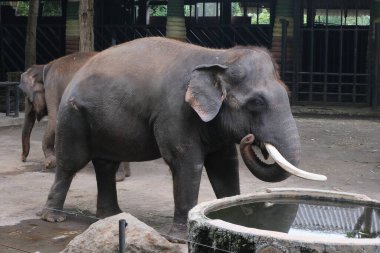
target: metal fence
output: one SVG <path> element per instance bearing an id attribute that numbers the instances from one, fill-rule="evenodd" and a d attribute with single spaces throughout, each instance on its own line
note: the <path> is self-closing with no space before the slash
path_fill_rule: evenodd
<path id="1" fill-rule="evenodd" d="M 297 104 L 301 104 L 305 103 L 310 104 L 314 103 L 333 104 L 358 104 L 369 105 L 371 101 L 370 71 L 369 60 L 369 46 L 370 26 L 363 27 L 355 26 L 346 27 L 342 26 L 333 27 L 325 26 L 312 26 L 310 27 L 300 27 L 298 40 L 294 45 L 294 60 L 293 64 L 287 65 L 287 63 L 282 64 L 282 74 L 284 79 L 291 88 L 292 92 L 293 102 Z M 287 49 L 283 46 L 282 52 L 286 55 Z"/>
<path id="2" fill-rule="evenodd" d="M 0 80 L 6 80 L 6 72 L 11 72 L 24 71 L 25 52 L 26 30 L 26 24 L 13 24 L 11 25 L 0 25 Z M 65 28 L 63 25 L 51 24 L 42 24 L 37 26 L 37 64 L 44 64 L 49 62 L 54 59 L 61 57 L 65 54 Z"/>
<path id="3" fill-rule="evenodd" d="M 380 23 L 375 24 L 374 44 L 373 48 L 374 54 L 373 68 L 372 85 L 372 108 L 374 109 L 378 109 L 379 104 L 380 86 Z"/>
<path id="4" fill-rule="evenodd" d="M 187 39 L 190 43 L 212 48 L 226 48 L 238 45 L 255 45 L 264 46 L 270 48 L 271 46 L 272 27 L 270 26 L 251 25 L 247 26 L 225 25 L 187 25 Z M 95 50 L 101 50 L 117 44 L 139 38 L 154 36 L 166 36 L 166 26 L 148 25 L 105 25 L 103 26 L 94 26 L 95 40 Z"/>
<path id="5" fill-rule="evenodd" d="M 166 29 L 165 26 L 155 26 L 143 25 L 139 26 L 137 25 L 133 26 L 123 25 L 105 25 L 101 26 L 94 26 L 95 44 L 95 50 L 100 51 L 114 45 L 140 38 L 154 36 L 159 36 L 163 37 L 166 33 Z"/>
<path id="6" fill-rule="evenodd" d="M 211 26 L 207 25 L 195 25 L 193 26 L 188 26 L 187 31 L 187 37 L 189 42 L 199 45 L 207 47 L 216 48 L 227 48 L 232 47 L 236 45 L 250 45 L 263 46 L 269 48 L 271 47 L 272 37 L 272 28 L 270 25 L 266 26 L 254 25 L 215 25 Z"/>

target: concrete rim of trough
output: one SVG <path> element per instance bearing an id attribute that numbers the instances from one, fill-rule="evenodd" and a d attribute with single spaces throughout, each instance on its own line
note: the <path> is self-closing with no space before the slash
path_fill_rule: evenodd
<path id="1" fill-rule="evenodd" d="M 272 231 L 246 227 L 221 220 L 215 220 L 211 219 L 206 216 L 208 212 L 235 205 L 257 201 L 279 198 L 279 197 L 296 198 L 308 198 L 314 200 L 328 199 L 333 201 L 338 200 L 355 204 L 376 206 L 380 208 L 380 201 L 374 200 L 362 194 L 324 190 L 304 188 L 268 188 L 264 190 L 249 194 L 233 196 L 201 203 L 191 209 L 188 215 L 188 223 L 194 222 L 211 227 L 229 230 L 235 233 L 258 236 L 256 237 L 268 237 L 280 240 L 283 240 L 309 244 L 323 244 L 346 245 L 361 246 L 359 245 L 376 246 L 380 245 L 380 238 L 366 239 L 359 239 L 347 238 L 343 239 L 331 238 L 319 238 L 303 237 L 299 236 L 295 237 L 282 232 Z M 189 231 L 191 229 L 190 224 L 188 224 Z"/>

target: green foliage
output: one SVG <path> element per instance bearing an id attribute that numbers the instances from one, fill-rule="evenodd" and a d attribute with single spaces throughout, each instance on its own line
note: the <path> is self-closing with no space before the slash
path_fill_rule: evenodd
<path id="1" fill-rule="evenodd" d="M 362 26 L 369 26 L 370 24 L 370 15 L 360 15 L 356 16 L 355 12 L 350 11 L 352 12 L 349 12 L 346 18 L 344 16 L 338 15 L 327 15 L 329 16 L 323 15 L 316 15 L 314 19 L 314 22 L 318 24 L 337 25 L 344 25 L 353 26 L 357 25 Z M 306 24 L 305 19 L 305 14 L 304 17 L 304 24 Z"/>
<path id="2" fill-rule="evenodd" d="M 261 8 L 257 9 L 256 7 L 250 7 L 248 8 L 247 9 L 247 16 L 252 18 L 251 19 L 251 24 L 270 24 L 270 8 Z M 241 7 L 241 3 L 237 2 L 232 2 L 231 5 L 232 12 L 232 16 L 243 16 L 244 14 L 244 10 L 242 5 Z M 258 16 L 258 21 L 257 18 L 257 14 Z"/>
<path id="3" fill-rule="evenodd" d="M 18 16 L 28 16 L 29 8 L 29 2 L 23 2 L 19 1 L 18 3 L 17 1 L 16 14 Z"/>
<path id="4" fill-rule="evenodd" d="M 61 5 L 61 1 L 42 1 L 43 6 L 42 15 L 45 16 L 61 16 L 62 14 Z"/>
<path id="5" fill-rule="evenodd" d="M 270 24 L 270 12 L 269 8 L 260 8 L 259 11 L 259 24 Z"/>
<path id="6" fill-rule="evenodd" d="M 152 16 L 167 16 L 167 6 L 165 5 L 153 5 L 155 6 L 150 6 L 149 11 L 149 15 Z"/>
<path id="7" fill-rule="evenodd" d="M 61 1 L 57 0 L 53 1 L 49 1 L 45 0 L 46 1 L 39 1 L 42 6 L 42 13 L 38 15 L 47 16 L 61 16 L 62 14 L 61 5 Z M 15 9 L 17 17 L 18 16 L 28 16 L 29 8 L 29 1 L 17 1 L 13 2 L 9 1 L 10 2 L 5 1 L 7 2 L 0 2 L 0 5 L 6 5 L 11 6 Z"/>
<path id="8" fill-rule="evenodd" d="M 243 16 L 243 9 L 240 4 L 239 2 L 232 2 L 231 5 L 232 12 L 232 16 Z"/>
<path id="9" fill-rule="evenodd" d="M 185 17 L 195 16 L 195 5 L 184 5 L 184 13 Z"/>

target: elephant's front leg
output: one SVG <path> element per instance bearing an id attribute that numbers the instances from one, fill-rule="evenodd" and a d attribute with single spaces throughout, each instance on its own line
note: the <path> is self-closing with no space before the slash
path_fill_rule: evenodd
<path id="1" fill-rule="evenodd" d="M 56 167 L 56 159 L 54 147 L 55 143 L 56 120 L 56 113 L 54 112 L 49 112 L 48 118 L 48 122 L 47 127 L 45 131 L 42 143 L 42 147 L 45 157 L 45 167 L 46 169 L 50 169 Z"/>
<path id="2" fill-rule="evenodd" d="M 187 218 L 189 210 L 197 204 L 202 171 L 203 164 L 199 159 L 191 161 L 183 158 L 184 159 L 176 159 L 169 163 L 172 172 L 173 180 L 173 188 L 175 207 L 174 215 L 173 224 L 169 232 L 169 240 L 173 242 L 179 242 L 184 243 L 187 238 Z"/>
<path id="3" fill-rule="evenodd" d="M 230 145 L 221 149 L 216 152 L 209 154 L 205 157 L 205 162 L 204 164 L 211 184 L 217 198 L 220 198 L 232 196 L 240 194 L 239 175 L 238 159 L 237 152 L 235 144 Z"/>

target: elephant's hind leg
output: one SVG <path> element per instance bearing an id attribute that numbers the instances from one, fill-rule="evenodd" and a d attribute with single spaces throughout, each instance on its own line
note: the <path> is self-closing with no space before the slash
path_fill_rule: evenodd
<path id="1" fill-rule="evenodd" d="M 66 219 L 66 215 L 62 211 L 64 202 L 71 183 L 76 171 L 66 170 L 57 169 L 56 175 L 55 176 L 55 180 L 50 190 L 47 201 L 44 208 L 41 213 L 41 219 L 51 222 L 61 222 Z"/>
<path id="2" fill-rule="evenodd" d="M 76 117 L 79 115 L 74 111 L 65 111 L 68 109 L 63 107 L 62 120 L 57 126 L 56 139 L 56 145 L 57 165 L 55 177 L 55 180 L 50 190 L 46 204 L 42 212 L 42 219 L 52 222 L 62 222 L 66 217 L 62 211 L 67 194 L 73 178 L 77 172 L 81 169 L 91 160 L 90 153 L 87 142 L 86 133 L 88 131 L 82 117 Z"/>
<path id="3" fill-rule="evenodd" d="M 49 117 L 47 127 L 45 131 L 45 132 L 42 143 L 42 147 L 45 157 L 45 167 L 46 169 L 50 169 L 56 167 L 56 160 L 54 148 L 55 140 L 56 117 L 55 112 L 54 111 L 50 113 L 55 115 L 53 116 L 49 114 Z"/>
<path id="4" fill-rule="evenodd" d="M 86 165 L 90 160 L 88 157 L 87 152 L 77 152 L 77 148 L 73 147 L 70 153 L 68 150 L 66 158 L 61 160 L 58 155 L 58 160 L 55 177 L 55 180 L 50 190 L 47 201 L 43 210 L 42 209 L 41 218 L 44 220 L 51 222 L 60 222 L 66 220 L 66 215 L 62 211 L 67 194 L 72 181 L 76 173 Z"/>
<path id="5" fill-rule="evenodd" d="M 117 214 L 122 212 L 119 207 L 117 199 L 116 183 L 115 178 L 116 172 L 119 168 L 120 162 L 117 162 L 100 159 L 94 159 L 92 161 L 95 168 L 97 183 L 98 190 L 97 205 L 97 211 L 96 216 L 99 218 L 103 218 Z"/>

